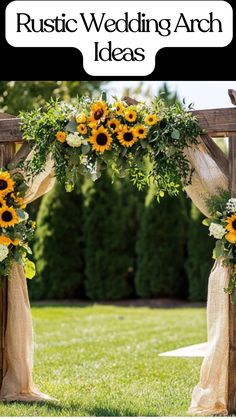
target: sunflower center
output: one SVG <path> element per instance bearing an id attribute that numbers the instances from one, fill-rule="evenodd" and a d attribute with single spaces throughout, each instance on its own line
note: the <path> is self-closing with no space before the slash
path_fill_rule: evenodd
<path id="1" fill-rule="evenodd" d="M 108 140 L 107 135 L 103 133 L 99 133 L 97 136 L 96 140 L 98 145 L 102 146 L 106 145 L 106 144 Z"/>
<path id="2" fill-rule="evenodd" d="M 3 221 L 8 222 L 10 222 L 13 218 L 12 214 L 11 212 L 6 210 L 6 212 L 5 210 L 2 214 L 2 217 L 1 217 Z"/>
<path id="3" fill-rule="evenodd" d="M 151 116 L 149 119 L 149 122 L 153 122 L 153 118 Z"/>
<path id="4" fill-rule="evenodd" d="M 111 123 L 110 125 L 111 129 L 115 129 L 116 128 L 116 124 L 115 123 Z"/>
<path id="5" fill-rule="evenodd" d="M 123 136 L 124 140 L 127 142 L 129 142 L 133 140 L 133 136 L 132 132 L 125 132 Z"/>
<path id="6" fill-rule="evenodd" d="M 133 115 L 131 114 L 129 114 L 129 118 L 132 119 L 133 119 Z"/>
<path id="7" fill-rule="evenodd" d="M 97 110 L 94 114 L 94 118 L 95 120 L 99 120 L 103 115 L 103 113 L 104 113 L 102 109 Z"/>
<path id="8" fill-rule="evenodd" d="M 139 134 L 143 134 L 144 132 L 144 130 L 143 129 L 139 129 Z"/>
<path id="9" fill-rule="evenodd" d="M 232 226 L 235 231 L 236 229 L 236 221 L 235 219 L 232 223 Z"/>
<path id="10" fill-rule="evenodd" d="M 8 185 L 6 181 L 3 179 L 1 179 L 0 182 L 0 190 L 5 190 L 6 189 Z"/>

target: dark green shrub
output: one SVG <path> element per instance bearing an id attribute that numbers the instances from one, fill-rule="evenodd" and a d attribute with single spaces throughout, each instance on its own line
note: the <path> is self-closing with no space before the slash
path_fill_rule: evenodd
<path id="1" fill-rule="evenodd" d="M 188 243 L 187 248 L 188 252 L 188 256 L 186 264 L 186 269 L 188 277 L 189 289 L 189 301 L 205 301 L 207 298 L 208 277 L 213 263 L 212 255 L 214 244 L 214 239 L 208 236 L 208 228 L 202 225 L 202 221 L 204 217 L 192 203 L 191 214 L 188 231 Z"/>
<path id="2" fill-rule="evenodd" d="M 186 276 L 184 270 L 184 265 L 186 242 L 187 222 L 188 220 L 186 198 L 181 194 L 180 196 L 173 198 L 167 196 L 161 199 L 159 204 L 154 196 L 146 206 L 143 214 L 137 244 L 137 260 L 136 289 L 139 296 L 147 298 L 150 297 L 185 297 L 187 292 Z"/>
<path id="3" fill-rule="evenodd" d="M 41 203 L 37 219 L 37 228 L 35 237 L 34 254 L 37 270 L 37 279 L 30 284 L 30 291 L 31 295 L 34 299 L 45 298 L 78 298 L 83 296 L 83 281 L 84 259 L 83 250 L 84 242 L 82 229 L 83 201 L 83 197 L 80 190 L 69 193 L 65 192 L 63 186 L 57 184 L 52 191 L 45 196 Z"/>

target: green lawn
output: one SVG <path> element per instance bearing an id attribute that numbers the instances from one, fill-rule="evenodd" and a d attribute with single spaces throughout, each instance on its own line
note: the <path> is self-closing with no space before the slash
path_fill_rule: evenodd
<path id="1" fill-rule="evenodd" d="M 138 308 L 107 306 L 63 306 L 34 306 L 33 313 L 36 341 L 34 379 L 40 390 L 57 398 L 57 402 L 49 404 L 24 404 L 18 403 L 0 404 L 0 416 L 185 416 L 190 402 L 192 389 L 198 380 L 201 359 L 162 358 L 157 356 L 161 352 L 171 350 L 179 347 L 202 342 L 206 339 L 205 308 L 178 308 L 174 309 Z"/>

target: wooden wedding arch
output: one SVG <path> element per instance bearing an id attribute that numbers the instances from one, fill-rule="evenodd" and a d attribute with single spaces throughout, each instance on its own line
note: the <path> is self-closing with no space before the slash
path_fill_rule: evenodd
<path id="1" fill-rule="evenodd" d="M 210 136 L 215 138 L 224 137 L 228 137 L 229 144 L 228 151 L 228 165 L 225 169 L 229 174 L 229 188 L 232 194 L 236 194 L 236 106 L 230 108 L 222 108 L 206 110 L 198 110 L 193 112 L 197 116 L 199 125 Z M 4 113 L 0 113 L 0 167 L 4 167 L 11 161 L 15 166 L 21 159 L 26 157 L 29 152 L 29 148 L 28 143 L 24 143 L 16 154 L 17 144 L 23 143 L 22 137 L 19 127 L 19 121 L 16 117 Z M 230 302 L 229 307 L 229 339 L 228 392 L 227 410 L 229 415 L 236 413 L 236 310 Z M 0 280 L 0 389 L 1 387 L 4 370 L 4 354 L 5 334 L 7 323 L 7 313 L 8 293 L 7 278 L 2 277 Z M 228 92 L 233 105 L 236 105 L 236 91 L 230 89 Z M 215 159 L 217 163 L 217 155 Z"/>

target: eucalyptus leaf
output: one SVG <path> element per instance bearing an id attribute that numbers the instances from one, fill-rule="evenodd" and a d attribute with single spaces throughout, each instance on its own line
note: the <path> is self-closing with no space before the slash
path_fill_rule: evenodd
<path id="1" fill-rule="evenodd" d="M 171 134 L 171 138 L 173 139 L 177 139 L 177 141 L 180 137 L 180 133 L 179 130 L 175 129 L 174 128 Z"/>
<path id="2" fill-rule="evenodd" d="M 65 128 L 66 130 L 67 131 L 71 133 L 73 133 L 77 131 L 77 123 L 73 120 L 74 121 L 69 121 Z"/>
<path id="3" fill-rule="evenodd" d="M 83 155 L 84 153 L 85 155 L 88 154 L 91 149 L 91 147 L 88 143 L 87 145 L 82 145 L 81 150 Z"/>
<path id="4" fill-rule="evenodd" d="M 35 276 L 36 272 L 35 264 L 27 258 L 25 258 L 24 261 L 24 269 L 26 278 L 31 279 Z"/>

